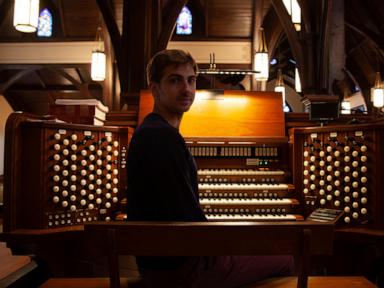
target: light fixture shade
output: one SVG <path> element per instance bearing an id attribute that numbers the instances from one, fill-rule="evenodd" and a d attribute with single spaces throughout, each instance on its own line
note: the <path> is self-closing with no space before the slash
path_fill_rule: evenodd
<path id="1" fill-rule="evenodd" d="M 348 101 L 345 100 L 341 102 L 341 114 L 351 114 L 351 103 Z"/>
<path id="2" fill-rule="evenodd" d="M 301 29 L 301 10 L 300 5 L 299 5 L 297 0 L 291 0 L 291 19 L 296 31 L 300 31 Z"/>
<path id="3" fill-rule="evenodd" d="M 269 59 L 267 46 L 265 36 L 264 29 L 262 26 L 260 29 L 260 36 L 259 47 L 254 57 L 254 70 L 259 71 L 261 72 L 255 74 L 255 79 L 258 81 L 267 81 L 269 77 Z"/>
<path id="4" fill-rule="evenodd" d="M 378 107 L 379 108 L 384 106 L 384 90 L 381 84 L 381 77 L 380 72 L 376 72 L 375 83 L 373 88 L 371 88 L 371 100 L 373 103 L 374 107 Z"/>
<path id="5" fill-rule="evenodd" d="M 373 90 L 373 105 L 376 107 L 380 108 L 384 106 L 384 89 L 380 87 L 375 87 Z"/>
<path id="6" fill-rule="evenodd" d="M 295 88 L 296 92 L 300 93 L 302 92 L 301 81 L 298 69 L 296 66 L 295 71 Z"/>
<path id="7" fill-rule="evenodd" d="M 105 53 L 104 46 L 103 32 L 100 24 L 97 29 L 95 41 L 95 47 L 92 52 L 91 76 L 91 77 L 93 81 L 103 81 L 105 80 L 106 72 L 106 57 Z"/>
<path id="8" fill-rule="evenodd" d="M 283 0 L 283 3 L 289 15 L 291 15 L 292 11 L 291 13 L 292 10 L 291 7 L 291 0 Z"/>
<path id="9" fill-rule="evenodd" d="M 277 72 L 276 82 L 274 90 L 276 92 L 281 92 L 282 94 L 282 98 L 283 108 L 285 105 L 285 87 L 284 83 L 281 69 L 279 68 Z"/>
<path id="10" fill-rule="evenodd" d="M 301 29 L 301 9 L 299 4 L 297 0 L 283 0 L 284 5 L 288 13 L 291 17 L 291 20 L 294 25 L 296 31 L 300 31 Z"/>
<path id="11" fill-rule="evenodd" d="M 268 53 L 266 52 L 257 52 L 254 57 L 255 57 L 254 60 L 255 65 L 254 69 L 257 71 L 261 71 L 260 72 L 255 74 L 255 77 L 257 81 L 267 81 L 269 76 L 269 60 Z"/>
<path id="12" fill-rule="evenodd" d="M 39 0 L 15 0 L 14 7 L 14 13 L 13 24 L 16 30 L 22 32 L 31 33 L 36 31 L 38 25 L 39 9 Z"/>
<path id="13" fill-rule="evenodd" d="M 105 80 L 106 68 L 106 56 L 104 52 L 102 51 L 94 50 L 92 53 L 91 75 L 92 80 L 95 81 L 103 81 Z"/>
<path id="14" fill-rule="evenodd" d="M 285 106 L 285 86 L 283 85 L 281 86 L 275 86 L 274 91 L 276 92 L 280 92 L 282 93 L 282 97 L 283 107 Z"/>
<path id="15" fill-rule="evenodd" d="M 285 87 L 284 83 L 281 69 L 279 68 L 277 72 L 276 84 L 274 90 L 276 92 L 281 92 L 282 94 L 282 98 L 283 108 L 285 105 Z"/>

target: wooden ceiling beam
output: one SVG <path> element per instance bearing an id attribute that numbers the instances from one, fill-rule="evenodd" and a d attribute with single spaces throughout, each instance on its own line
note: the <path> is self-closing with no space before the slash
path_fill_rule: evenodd
<path id="1" fill-rule="evenodd" d="M 34 71 L 36 75 L 41 86 L 42 87 L 45 89 L 46 88 L 46 84 L 44 83 L 43 78 L 41 74 L 40 70 L 36 70 Z"/>
<path id="2" fill-rule="evenodd" d="M 87 70 L 83 68 L 76 68 L 75 70 L 82 82 L 82 83 L 86 82 L 84 83 L 90 83 L 92 80 L 89 73 L 88 68 Z"/>
<path id="3" fill-rule="evenodd" d="M 361 37 L 365 39 L 366 41 L 365 43 L 381 58 L 381 61 L 384 61 L 384 52 L 383 50 L 375 40 L 371 38 L 371 36 L 367 33 L 368 32 L 364 30 L 363 31 L 361 26 L 358 27 L 346 21 L 345 26 L 361 36 Z"/>
<path id="4" fill-rule="evenodd" d="M 80 82 L 76 79 L 63 70 L 62 69 L 58 69 L 46 68 L 46 69 L 51 71 L 56 74 L 60 75 L 70 82 L 79 90 L 81 89 L 82 83 Z"/>
<path id="5" fill-rule="evenodd" d="M 29 68 L 29 69 L 22 70 L 17 73 L 5 82 L 0 84 L 0 95 L 4 95 L 7 90 L 14 84 L 27 75 L 32 73 L 37 69 L 33 68 Z"/>
<path id="6" fill-rule="evenodd" d="M 330 94 L 329 79 L 329 61 L 330 37 L 332 21 L 332 0 L 325 0 L 324 3 L 324 9 L 322 15 L 321 28 L 320 39 L 320 43 L 321 47 L 319 53 L 320 57 L 319 62 L 319 87 L 318 91 L 326 91 Z"/>
<path id="7" fill-rule="evenodd" d="M 76 86 L 70 85 L 46 85 L 43 89 L 41 86 L 33 85 L 16 85 L 7 91 L 17 94 L 17 93 L 36 92 L 48 92 L 46 93 L 54 92 L 71 93 L 75 93 L 73 92 L 79 93 L 79 91 Z M 33 93 L 30 94 L 33 95 Z"/>
<path id="8" fill-rule="evenodd" d="M 169 0 L 166 5 L 163 9 L 161 19 L 162 17 L 162 27 L 158 40 L 158 50 L 162 50 L 166 48 L 169 41 L 171 39 L 172 33 L 174 29 L 176 21 L 182 9 L 186 4 L 189 0 Z"/>
<path id="9" fill-rule="evenodd" d="M 60 24 L 62 37 L 67 37 L 66 21 L 64 13 L 64 9 L 62 0 L 56 0 L 56 5 L 54 2 L 55 7 L 59 14 Z"/>
<path id="10" fill-rule="evenodd" d="M 58 69 L 62 69 L 71 68 L 75 69 L 77 68 L 88 69 L 90 64 L 63 64 L 65 63 L 57 64 L 10 64 L 6 63 L 8 64 L 0 64 L 0 71 L 3 70 L 11 70 L 32 69 L 41 69 L 45 68 Z"/>
<path id="11" fill-rule="evenodd" d="M 303 55 L 303 50 L 301 46 L 299 41 L 298 34 L 295 29 L 293 24 L 292 23 L 289 15 L 282 1 L 280 0 L 271 0 L 271 3 L 277 15 L 286 34 L 294 57 L 299 66 L 303 67 L 304 60 Z"/>
<path id="12" fill-rule="evenodd" d="M 121 72 L 123 68 L 122 65 L 123 65 L 122 61 L 123 57 L 122 36 L 121 36 L 115 19 L 113 10 L 111 6 L 110 1 L 106 0 L 97 0 L 98 5 L 108 31 L 116 58 L 119 72 Z"/>

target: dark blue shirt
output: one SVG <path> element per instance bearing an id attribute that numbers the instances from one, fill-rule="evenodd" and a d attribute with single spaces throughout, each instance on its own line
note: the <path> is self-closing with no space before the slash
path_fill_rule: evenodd
<path id="1" fill-rule="evenodd" d="M 158 114 L 152 113 L 145 118 L 140 126 L 135 130 L 129 146 L 127 161 L 127 179 L 128 183 L 127 200 L 127 219 L 137 221 L 207 221 L 199 204 L 197 174 L 195 163 L 180 133 Z M 155 267 L 159 265 L 174 266 L 179 262 L 174 258 L 142 257 L 137 257 L 139 267 Z"/>

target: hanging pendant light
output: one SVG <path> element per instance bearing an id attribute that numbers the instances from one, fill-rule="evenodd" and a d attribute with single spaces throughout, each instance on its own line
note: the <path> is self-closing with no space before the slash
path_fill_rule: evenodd
<path id="1" fill-rule="evenodd" d="M 301 31 L 301 10 L 300 5 L 299 5 L 297 0 L 291 0 L 291 19 L 296 31 Z"/>
<path id="2" fill-rule="evenodd" d="M 299 4 L 297 0 L 283 0 L 284 5 L 286 8 L 288 13 L 291 17 L 291 20 L 294 26 L 296 31 L 300 31 L 301 29 L 301 9 Z"/>
<path id="3" fill-rule="evenodd" d="M 283 79 L 282 70 L 279 68 L 277 72 L 276 84 L 275 85 L 274 91 L 277 92 L 281 92 L 282 94 L 282 98 L 283 108 L 285 105 L 285 87 Z"/>
<path id="4" fill-rule="evenodd" d="M 101 25 L 100 27 L 100 24 L 97 29 L 96 37 L 95 42 L 95 48 L 92 52 L 91 76 L 91 77 L 93 81 L 103 81 L 105 80 L 106 68 L 106 57 L 104 49 L 104 44 Z"/>
<path id="5" fill-rule="evenodd" d="M 14 12 L 13 25 L 15 29 L 21 32 L 30 33 L 37 31 L 39 12 L 39 0 L 15 0 L 14 5 Z"/>
<path id="6" fill-rule="evenodd" d="M 343 100 L 341 103 L 341 114 L 351 114 L 351 102 L 347 101 L 348 100 Z"/>
<path id="7" fill-rule="evenodd" d="M 350 101 L 344 100 L 341 103 L 341 114 L 351 114 L 351 105 Z"/>
<path id="8" fill-rule="evenodd" d="M 259 71 L 261 72 L 255 74 L 255 77 L 257 81 L 267 81 L 269 76 L 269 59 L 267 47 L 265 37 L 264 30 L 261 26 L 260 31 L 260 37 L 261 35 L 259 49 L 255 54 L 254 59 L 254 66 L 255 64 L 254 70 Z"/>
<path id="9" fill-rule="evenodd" d="M 376 75 L 375 84 L 372 90 L 371 99 L 373 102 L 374 107 L 376 107 L 380 108 L 384 106 L 384 90 L 381 84 L 381 77 L 380 72 L 376 72 Z"/>

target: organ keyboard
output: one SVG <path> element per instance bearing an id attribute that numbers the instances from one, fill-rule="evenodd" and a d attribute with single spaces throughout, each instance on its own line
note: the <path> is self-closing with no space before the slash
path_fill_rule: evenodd
<path id="1" fill-rule="evenodd" d="M 287 139 L 283 137 L 274 139 L 258 137 L 244 139 L 231 137 L 223 139 L 201 139 L 197 137 L 186 139 L 188 147 L 197 162 L 198 170 L 199 192 L 200 204 L 208 219 L 214 221 L 231 221 L 238 220 L 261 221 L 302 220 L 300 209 L 300 203 L 295 193 L 294 186 L 291 182 L 291 175 L 288 169 L 288 146 Z"/>

